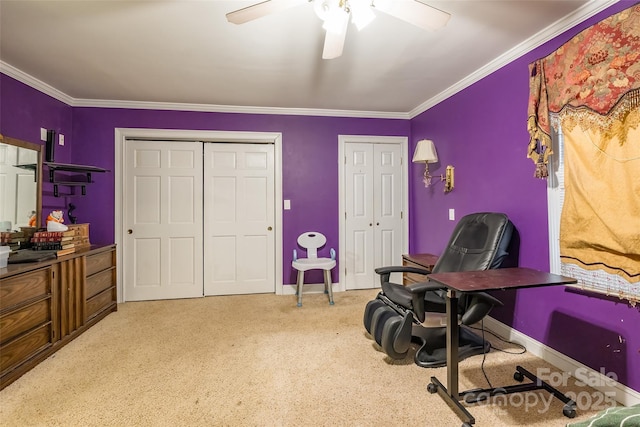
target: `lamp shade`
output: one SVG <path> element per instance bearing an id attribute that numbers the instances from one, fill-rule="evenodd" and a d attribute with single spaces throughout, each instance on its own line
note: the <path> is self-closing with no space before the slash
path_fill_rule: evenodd
<path id="1" fill-rule="evenodd" d="M 427 139 L 418 141 L 414 154 L 412 161 L 415 162 L 434 163 L 438 161 L 437 153 L 433 141 Z"/>

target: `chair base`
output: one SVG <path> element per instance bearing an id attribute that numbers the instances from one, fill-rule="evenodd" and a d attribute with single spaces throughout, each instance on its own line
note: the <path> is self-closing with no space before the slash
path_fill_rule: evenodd
<path id="1" fill-rule="evenodd" d="M 431 317 L 433 327 L 425 327 L 421 324 L 413 323 L 413 318 L 409 312 L 402 313 L 388 305 L 379 297 L 368 303 L 365 309 L 363 321 L 366 330 L 388 356 L 396 360 L 404 359 L 410 350 L 410 343 L 419 344 L 413 360 L 418 366 L 432 368 L 446 366 L 447 362 L 446 345 L 446 326 L 442 326 L 436 315 Z M 459 333 L 458 359 L 462 360 L 468 357 L 489 352 L 491 347 L 489 342 L 472 332 L 466 326 L 460 326 Z"/>
<path id="2" fill-rule="evenodd" d="M 412 342 L 417 343 L 420 345 L 416 352 L 414 359 L 415 363 L 419 366 L 427 368 L 434 368 L 446 366 L 447 362 L 446 341 L 446 327 L 440 328 L 425 328 L 418 325 L 414 325 L 412 331 Z M 490 343 L 463 326 L 460 326 L 459 333 L 458 360 L 460 361 L 468 357 L 489 352 L 491 347 Z"/>
<path id="3" fill-rule="evenodd" d="M 333 292 L 332 288 L 331 271 L 329 270 L 324 270 L 324 293 L 328 295 L 329 299 L 329 304 L 334 306 Z M 302 289 L 304 285 L 304 270 L 298 270 L 297 279 L 296 296 L 297 294 L 297 307 L 302 307 Z"/>

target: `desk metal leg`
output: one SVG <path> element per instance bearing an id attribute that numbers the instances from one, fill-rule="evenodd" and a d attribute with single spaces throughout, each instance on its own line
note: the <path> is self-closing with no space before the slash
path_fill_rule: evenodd
<path id="1" fill-rule="evenodd" d="M 455 291 L 449 290 L 447 295 L 446 304 L 447 321 L 446 332 L 447 360 L 447 388 L 450 396 L 457 400 L 458 394 L 458 349 L 459 337 L 458 314 L 458 299 Z"/>
<path id="2" fill-rule="evenodd" d="M 431 382 L 427 388 L 430 393 L 438 393 L 467 425 L 471 425 L 475 424 L 475 419 L 459 401 L 461 396 L 458 391 L 458 352 L 459 336 L 458 313 L 458 298 L 455 291 L 450 290 L 447 292 L 446 307 L 447 318 L 446 335 L 447 357 L 447 385 L 445 388 L 436 377 L 431 377 Z"/>
<path id="3" fill-rule="evenodd" d="M 569 418 L 574 418 L 576 415 L 576 403 L 564 394 L 546 382 L 536 376 L 521 366 L 517 366 L 514 378 L 521 383 L 526 377 L 530 382 L 520 384 L 484 389 L 478 389 L 460 392 L 460 399 L 463 399 L 467 404 L 475 403 L 489 399 L 490 397 L 538 390 L 545 390 L 564 403 L 563 411 L 563 415 Z"/>

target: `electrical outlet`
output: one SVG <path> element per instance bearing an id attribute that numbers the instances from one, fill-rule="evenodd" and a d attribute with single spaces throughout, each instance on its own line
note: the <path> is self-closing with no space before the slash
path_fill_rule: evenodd
<path id="1" fill-rule="evenodd" d="M 59 134 L 59 145 L 64 146 L 64 136 L 63 134 Z"/>
<path id="2" fill-rule="evenodd" d="M 45 128 L 40 128 L 40 133 L 41 133 L 40 137 L 41 141 L 46 141 L 47 139 L 47 129 Z"/>
<path id="3" fill-rule="evenodd" d="M 455 209 L 451 208 L 450 210 L 449 208 L 449 220 L 454 221 L 455 219 Z"/>

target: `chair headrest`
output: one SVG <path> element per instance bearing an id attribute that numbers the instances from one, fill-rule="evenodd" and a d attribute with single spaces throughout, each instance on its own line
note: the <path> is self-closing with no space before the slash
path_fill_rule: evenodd
<path id="1" fill-rule="evenodd" d="M 302 234 L 298 237 L 297 242 L 301 247 L 306 248 L 319 248 L 323 246 L 326 242 L 326 237 L 322 233 L 316 232 L 307 232 Z"/>
<path id="2" fill-rule="evenodd" d="M 498 268 L 508 254 L 507 249 L 509 245 L 513 231 L 513 225 L 506 215 L 502 213 L 491 213 L 485 212 L 466 215 L 457 224 L 443 253 L 434 267 L 433 272 L 471 271 Z"/>

